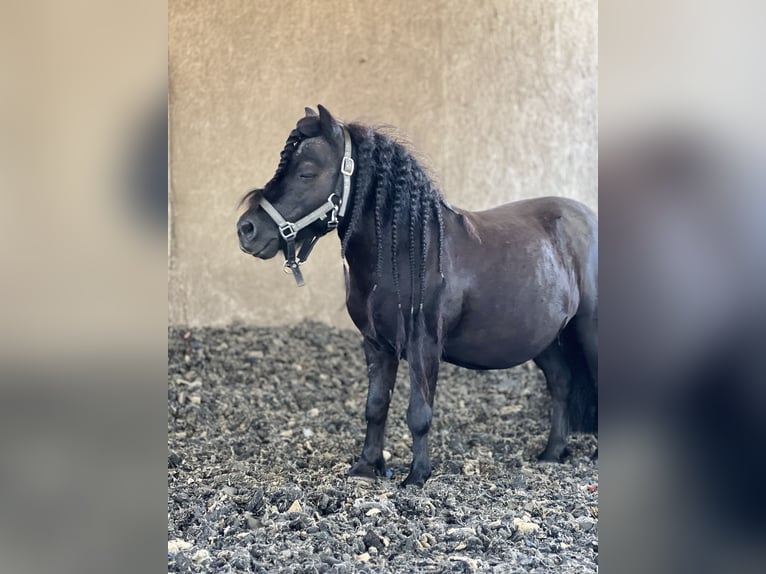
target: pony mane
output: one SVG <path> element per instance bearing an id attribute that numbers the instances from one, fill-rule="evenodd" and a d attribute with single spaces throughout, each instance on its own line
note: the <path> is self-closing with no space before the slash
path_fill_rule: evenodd
<path id="1" fill-rule="evenodd" d="M 412 298 L 410 302 L 411 316 L 422 308 L 425 296 L 427 263 L 429 254 L 430 224 L 434 219 L 438 228 L 438 272 L 443 279 L 442 261 L 443 257 L 444 222 L 442 208 L 453 209 L 445 201 L 437 186 L 421 162 L 402 140 L 366 126 L 351 123 L 346 125 L 353 142 L 356 155 L 357 171 L 353 191 L 353 205 L 348 224 L 343 231 L 341 239 L 343 258 L 351 238 L 358 232 L 364 207 L 374 208 L 375 231 L 377 254 L 375 272 L 376 284 L 380 283 L 384 272 L 385 256 L 383 245 L 384 231 L 390 226 L 391 246 L 390 260 L 393 284 L 401 309 L 401 290 L 398 261 L 407 253 L 409 260 Z M 406 251 L 400 241 L 403 234 L 407 234 Z M 416 261 L 418 244 L 420 252 L 420 262 Z"/>
<path id="2" fill-rule="evenodd" d="M 282 177 L 290 160 L 294 154 L 300 142 L 308 138 L 295 129 L 290 133 L 283 149 L 280 153 L 280 160 L 276 171 L 269 182 L 261 188 L 256 188 L 246 193 L 240 200 L 238 206 L 240 208 L 247 203 L 249 203 L 249 207 L 253 207 L 267 191 L 273 188 L 274 184 Z"/>

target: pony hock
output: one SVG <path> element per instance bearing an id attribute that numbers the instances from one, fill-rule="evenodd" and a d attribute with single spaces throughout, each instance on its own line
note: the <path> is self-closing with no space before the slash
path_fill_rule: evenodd
<path id="1" fill-rule="evenodd" d="M 405 484 L 423 485 L 432 472 L 427 448 L 440 361 L 474 369 L 505 369 L 532 359 L 543 371 L 552 400 L 550 434 L 540 460 L 559 461 L 566 455 L 569 432 L 597 432 L 597 219 L 584 204 L 565 198 L 545 197 L 509 203 L 480 213 L 461 210 L 447 203 L 415 158 L 398 142 L 361 124 L 340 125 L 322 105 L 318 114 L 308 108 L 288 138 L 274 177 L 261 189 L 252 190 L 241 201 L 248 207 L 237 223 L 241 250 L 262 259 L 271 259 L 281 250 L 285 256 L 285 267 L 302 286 L 301 266 L 320 237 L 337 228 L 345 263 L 347 311 L 363 336 L 369 383 L 366 411 L 367 429 L 362 453 L 349 474 L 368 477 L 384 476 L 383 441 L 388 410 L 399 361 L 404 358 L 410 365 L 410 394 L 406 420 L 413 438 L 413 458 Z"/>

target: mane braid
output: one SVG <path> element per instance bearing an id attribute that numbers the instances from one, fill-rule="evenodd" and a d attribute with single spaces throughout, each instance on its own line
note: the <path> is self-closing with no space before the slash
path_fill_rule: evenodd
<path id="1" fill-rule="evenodd" d="M 422 313 L 425 296 L 426 284 L 426 270 L 428 250 L 430 235 L 429 231 L 430 215 L 430 209 L 433 199 L 428 197 L 428 193 L 421 196 L 421 203 L 420 208 L 422 216 L 421 225 L 422 225 L 421 242 L 421 251 L 420 274 L 419 278 L 420 284 L 419 313 Z"/>
<path id="2" fill-rule="evenodd" d="M 378 169 L 375 193 L 375 224 L 377 253 L 376 264 L 376 285 L 380 284 L 382 280 L 383 268 L 383 214 L 390 185 L 390 167 L 392 155 L 390 147 L 380 134 L 375 134 L 376 152 L 376 157 Z"/>
<path id="3" fill-rule="evenodd" d="M 412 212 L 410 199 L 415 187 L 412 181 L 411 158 L 409 154 L 401 145 L 396 145 L 396 157 L 397 161 L 395 179 L 395 187 L 396 199 L 401 201 L 402 207 L 402 211 L 409 210 L 409 235 L 408 240 L 410 273 L 411 278 L 414 265 L 414 227 L 415 223 L 412 217 Z M 410 320 L 412 317 L 412 313 L 413 301 L 411 292 L 410 301 Z M 395 258 L 398 263 L 398 244 L 396 248 Z"/>
<path id="4" fill-rule="evenodd" d="M 434 202 L 434 208 L 437 218 L 439 231 L 438 238 L 439 247 L 438 256 L 438 269 L 441 279 L 444 280 L 443 265 L 443 254 L 444 232 L 444 224 L 443 215 L 441 210 L 442 202 L 440 198 L 437 198 Z"/>
<path id="5" fill-rule="evenodd" d="M 261 188 L 257 188 L 247 192 L 239 202 L 239 208 L 248 201 L 251 209 L 261 198 L 265 193 L 271 189 L 274 185 L 282 176 L 299 143 L 306 138 L 297 129 L 293 129 L 290 133 L 283 149 L 280 153 L 280 160 L 276 171 L 269 182 Z"/>
<path id="6" fill-rule="evenodd" d="M 341 256 L 345 258 L 348 243 L 358 228 L 362 217 L 367 198 L 367 191 L 371 186 L 375 171 L 373 157 L 375 147 L 372 136 L 372 130 L 361 126 L 346 126 L 351 137 L 356 157 L 355 161 L 357 168 L 352 181 L 352 187 L 349 197 L 349 201 L 354 201 L 348 225 L 341 236 Z"/>
<path id="7" fill-rule="evenodd" d="M 416 287 L 417 283 L 416 278 L 420 277 L 420 273 L 416 273 L 416 249 L 417 245 L 416 241 L 417 223 L 418 216 L 420 212 L 421 184 L 423 179 L 417 171 L 413 175 L 414 183 L 410 190 L 410 218 L 409 241 L 409 256 L 411 285 L 410 314 L 411 320 L 416 311 L 415 308 Z M 421 234 L 425 232 L 421 224 Z"/>
<path id="8" fill-rule="evenodd" d="M 392 237 L 391 259 L 392 267 L 392 278 L 397 300 L 398 307 L 401 309 L 401 291 L 399 283 L 398 250 L 398 224 L 402 210 L 403 194 L 399 193 L 398 186 L 395 185 L 393 189 L 393 205 L 391 237 Z"/>
<path id="9" fill-rule="evenodd" d="M 385 179 L 379 175 L 376 184 L 374 217 L 375 225 L 376 248 L 375 287 L 381 282 L 383 263 L 383 247 L 382 224 L 382 212 L 385 200 L 385 191 L 380 188 L 385 188 Z"/>
<path id="10" fill-rule="evenodd" d="M 280 154 L 280 160 L 276 171 L 273 177 L 263 188 L 265 192 L 272 188 L 277 181 L 281 178 L 284 173 L 289 162 L 298 146 L 299 143 L 306 138 L 297 129 L 293 129 L 290 133 L 283 149 Z"/>

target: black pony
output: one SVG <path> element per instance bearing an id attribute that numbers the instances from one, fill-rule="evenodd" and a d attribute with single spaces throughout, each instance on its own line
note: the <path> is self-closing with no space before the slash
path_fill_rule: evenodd
<path id="1" fill-rule="evenodd" d="M 363 125 L 340 125 L 322 105 L 318 115 L 308 108 L 287 141 L 276 174 L 267 185 L 244 196 L 247 208 L 237 225 L 241 250 L 264 260 L 274 257 L 281 248 L 286 256 L 285 266 L 302 285 L 300 267 L 318 238 L 337 226 L 346 266 L 346 306 L 353 321 L 362 334 L 370 381 L 366 409 L 367 430 L 363 452 L 349 474 L 370 477 L 385 475 L 383 444 L 385 424 L 399 360 L 406 359 L 410 366 L 410 396 L 406 420 L 413 437 L 413 462 L 404 484 L 422 485 L 432 473 L 427 444 L 440 360 L 476 370 L 509 368 L 531 359 L 542 369 L 552 396 L 551 431 L 541 460 L 558 461 L 565 455 L 569 431 L 595 432 L 597 425 L 597 220 L 586 206 L 569 199 L 550 197 L 519 201 L 482 212 L 469 212 L 449 206 L 415 158 L 398 142 Z"/>

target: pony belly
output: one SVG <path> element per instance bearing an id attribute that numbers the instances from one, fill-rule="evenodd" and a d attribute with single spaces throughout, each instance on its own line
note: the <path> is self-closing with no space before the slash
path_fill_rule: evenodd
<path id="1" fill-rule="evenodd" d="M 472 338 L 459 338 L 448 341 L 444 348 L 443 360 L 461 367 L 478 370 L 507 369 L 521 364 L 533 358 L 545 349 L 549 342 L 532 345 L 526 343 L 510 341 L 500 338 L 490 338 L 486 339 L 470 337 Z"/>
<path id="2" fill-rule="evenodd" d="M 519 362 L 497 361 L 482 361 L 478 363 L 473 360 L 469 360 L 459 356 L 450 354 L 446 350 L 441 360 L 463 368 L 474 370 L 486 370 L 509 369 L 527 361 L 525 360 Z"/>
<path id="3" fill-rule="evenodd" d="M 443 359 L 451 363 L 469 368 L 482 369 L 502 369 L 514 367 L 536 357 L 545 350 L 558 335 L 574 314 L 567 309 L 562 309 L 557 305 L 535 305 L 533 301 L 524 300 L 510 309 L 503 310 L 497 306 L 485 306 L 491 311 L 478 313 L 475 306 L 473 312 L 468 312 L 452 324 L 443 341 Z"/>

